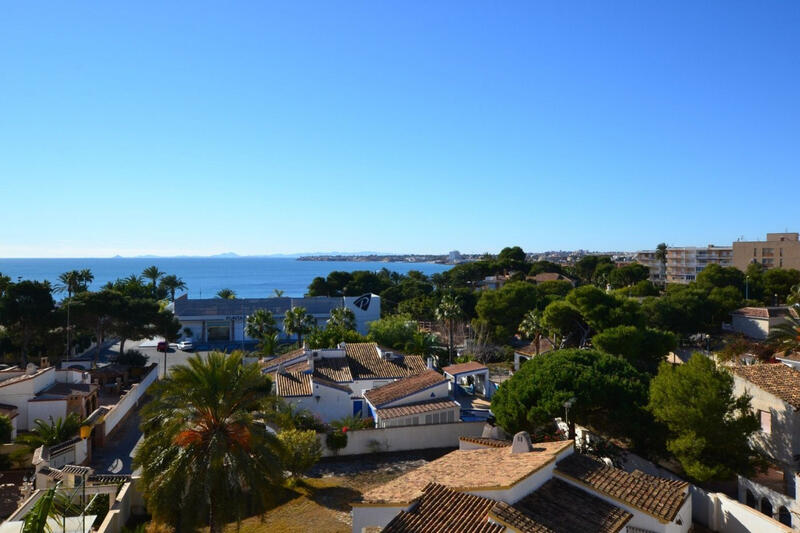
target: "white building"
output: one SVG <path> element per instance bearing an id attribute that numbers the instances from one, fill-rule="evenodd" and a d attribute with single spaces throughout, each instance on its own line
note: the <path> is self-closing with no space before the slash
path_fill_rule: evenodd
<path id="1" fill-rule="evenodd" d="M 635 257 L 636 262 L 648 267 L 650 271 L 650 280 L 655 283 L 679 283 L 686 284 L 696 279 L 698 273 L 702 271 L 708 264 L 717 264 L 723 267 L 733 266 L 733 246 L 721 246 L 709 245 L 705 247 L 667 247 L 666 265 L 656 257 L 656 250 L 637 251 Z"/>
<path id="2" fill-rule="evenodd" d="M 430 369 L 418 375 L 407 377 L 365 392 L 364 397 L 367 404 L 369 413 L 374 419 L 377 428 L 459 422 L 460 418 L 460 405 L 452 399 L 449 380 L 434 370 Z"/>
<path id="3" fill-rule="evenodd" d="M 692 505 L 688 483 L 660 478 L 640 472 L 628 473 L 574 452 L 573 440 L 531 444 L 528 433 L 516 434 L 510 445 L 494 439 L 468 439 L 471 449 L 457 450 L 365 493 L 362 502 L 353 503 L 353 533 L 360 533 L 369 528 L 383 528 L 384 533 L 435 531 L 454 531 L 495 533 L 525 531 L 625 532 L 687 533 L 692 525 Z"/>
<path id="4" fill-rule="evenodd" d="M 44 420 L 64 418 L 71 413 L 76 413 L 83 419 L 97 408 L 98 400 L 97 385 L 91 384 L 90 373 L 72 369 L 58 370 L 54 367 L 38 368 L 30 363 L 25 370 L 14 367 L 0 371 L 0 402 L 4 411 L 11 416 L 14 430 L 30 430 L 34 425 L 34 420 L 38 418 Z"/>
<path id="5" fill-rule="evenodd" d="M 788 307 L 744 307 L 731 312 L 731 330 L 742 334 L 750 338 L 758 340 L 765 340 L 774 327 L 786 322 L 790 315 L 797 316 L 797 312 L 794 308 Z"/>
<path id="6" fill-rule="evenodd" d="M 333 309 L 345 307 L 351 310 L 355 315 L 357 332 L 367 334 L 369 322 L 380 319 L 381 304 L 379 295 L 365 294 L 357 297 L 325 297 L 291 298 L 287 297 L 228 299 L 215 298 L 205 299 L 189 299 L 187 295 L 181 296 L 168 306 L 181 323 L 182 329 L 188 328 L 192 331 L 190 337 L 199 342 L 216 342 L 247 341 L 255 340 L 245 335 L 245 325 L 247 317 L 257 310 L 263 309 L 272 312 L 281 337 L 285 339 L 291 339 L 283 332 L 283 321 L 287 310 L 302 307 L 314 318 L 318 326 L 325 326 Z"/>

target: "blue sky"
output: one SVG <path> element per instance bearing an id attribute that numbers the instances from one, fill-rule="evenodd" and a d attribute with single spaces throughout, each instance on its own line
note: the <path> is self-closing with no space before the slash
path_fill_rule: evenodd
<path id="1" fill-rule="evenodd" d="M 516 243 L 528 250 L 571 249 L 620 250 L 652 247 L 662 240 L 675 245 L 727 244 L 738 237 L 762 238 L 767 231 L 800 230 L 796 197 L 800 176 L 800 3 L 796 2 L 459 2 L 240 2 L 20 3 L 4 5 L 0 33 L 0 256 L 19 257 L 286 252 L 375 250 L 404 252 L 493 251 Z"/>

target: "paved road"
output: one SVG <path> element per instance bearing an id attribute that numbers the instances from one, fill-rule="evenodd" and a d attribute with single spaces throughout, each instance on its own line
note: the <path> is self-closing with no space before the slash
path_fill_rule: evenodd
<path id="1" fill-rule="evenodd" d="M 140 420 L 138 411 L 132 413 L 114 433 L 111 439 L 106 441 L 104 447 L 92 449 L 91 465 L 97 474 L 132 474 L 132 456 L 134 448 L 142 436 L 139 426 Z"/>

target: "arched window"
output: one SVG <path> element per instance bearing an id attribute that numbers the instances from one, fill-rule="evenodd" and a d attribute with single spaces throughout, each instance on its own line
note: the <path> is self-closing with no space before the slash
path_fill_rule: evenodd
<path id="1" fill-rule="evenodd" d="M 788 526 L 792 526 L 791 514 L 785 506 L 781 506 L 778 511 L 778 518 L 781 523 Z"/>
<path id="2" fill-rule="evenodd" d="M 769 500 L 765 497 L 761 499 L 761 512 L 766 515 L 770 517 L 774 516 L 773 515 L 773 509 L 771 504 Z"/>
<path id="3" fill-rule="evenodd" d="M 751 491 L 747 489 L 746 494 L 746 505 L 751 507 L 752 508 L 757 509 L 757 505 L 755 497 Z"/>

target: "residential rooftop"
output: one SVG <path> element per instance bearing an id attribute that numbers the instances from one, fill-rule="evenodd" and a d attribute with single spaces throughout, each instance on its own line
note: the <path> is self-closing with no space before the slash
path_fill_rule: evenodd
<path id="1" fill-rule="evenodd" d="M 453 400 L 445 399 L 435 399 L 403 405 L 395 407 L 381 408 L 376 409 L 377 415 L 382 419 L 389 419 L 415 415 L 458 407 L 461 405 Z"/>
<path id="2" fill-rule="evenodd" d="M 732 315 L 739 315 L 754 318 L 776 318 L 790 316 L 798 317 L 797 311 L 790 307 L 782 306 L 777 307 L 744 307 L 731 312 Z"/>
<path id="3" fill-rule="evenodd" d="M 368 504 L 409 504 L 423 495 L 425 487 L 430 483 L 435 482 L 454 490 L 463 492 L 479 490 L 498 490 L 511 487 L 556 460 L 557 455 L 573 446 L 572 440 L 534 444 L 533 452 L 512 454 L 510 448 L 487 448 L 468 450 L 457 450 L 393 480 L 369 491 L 363 496 L 363 501 Z"/>
<path id="4" fill-rule="evenodd" d="M 771 364 L 739 365 L 732 367 L 732 372 L 767 392 L 771 393 L 789 404 L 796 409 L 800 409 L 800 372 L 782 363 Z"/>
<path id="5" fill-rule="evenodd" d="M 382 406 L 419 392 L 447 381 L 445 377 L 434 370 L 428 369 L 419 374 L 403 378 L 393 382 L 365 392 L 364 396 L 373 406 L 378 407 Z"/>
<path id="6" fill-rule="evenodd" d="M 442 371 L 451 375 L 451 376 L 455 376 L 462 373 L 484 370 L 488 369 L 488 367 L 476 361 L 469 361 L 469 362 L 446 366 L 447 367 L 442 368 Z"/>

